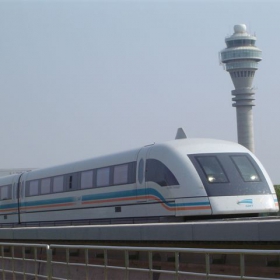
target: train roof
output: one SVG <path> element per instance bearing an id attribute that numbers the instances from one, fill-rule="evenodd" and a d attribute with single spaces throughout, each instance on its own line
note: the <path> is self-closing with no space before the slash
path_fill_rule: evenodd
<path id="1" fill-rule="evenodd" d="M 187 154 L 204 153 L 215 153 L 234 152 L 234 153 L 238 152 L 242 153 L 247 152 L 245 153 L 250 153 L 250 151 L 243 146 L 237 143 L 228 141 L 222 140 L 203 138 L 188 138 L 186 139 L 178 139 L 170 141 L 160 144 L 157 145 L 162 146 L 166 146 L 172 149 L 180 150 L 185 151 L 183 152 Z"/>
<path id="2" fill-rule="evenodd" d="M 34 179 L 38 176 L 41 177 L 42 175 L 47 176 L 53 176 L 97 168 L 100 167 L 114 165 L 123 163 L 128 162 L 136 161 L 138 153 L 141 148 L 131 150 L 117 153 L 88 159 L 56 166 L 35 170 L 27 173 L 28 180 Z M 149 145 L 147 145 L 156 149 L 161 149 L 163 153 L 167 149 L 172 151 L 186 154 L 205 153 L 239 152 L 247 152 L 249 151 L 239 144 L 227 141 L 212 139 L 206 139 L 194 138 L 192 139 L 185 138 L 181 139 L 178 139 L 162 143 Z"/>
<path id="3" fill-rule="evenodd" d="M 106 155 L 87 159 L 68 163 L 45 168 L 39 169 L 26 173 L 28 180 L 36 179 L 34 178 L 38 177 L 45 177 L 54 176 L 87 170 L 113 165 L 130 162 L 136 161 L 137 156 L 139 149 L 135 149 L 133 150 L 127 151 Z"/>
<path id="4" fill-rule="evenodd" d="M 128 162 L 137 161 L 137 156 L 142 147 L 140 148 L 131 150 L 108 155 L 101 156 L 83 160 L 64 164 L 35 170 L 27 172 L 23 175 L 24 178 L 30 180 L 42 177 L 46 177 L 53 176 L 86 170 Z M 207 153 L 242 152 L 251 153 L 246 148 L 236 143 L 222 140 L 202 138 L 188 138 L 182 133 L 176 134 L 176 139 L 167 142 L 149 145 L 147 145 L 164 153 L 165 150 L 169 150 L 169 152 L 188 154 Z M 0 181 L 5 181 L 4 177 L 0 179 Z M 10 178 L 15 176 L 9 175 Z M 148 147 L 146 145 L 142 148 Z M 6 181 L 9 181 L 8 177 Z"/>

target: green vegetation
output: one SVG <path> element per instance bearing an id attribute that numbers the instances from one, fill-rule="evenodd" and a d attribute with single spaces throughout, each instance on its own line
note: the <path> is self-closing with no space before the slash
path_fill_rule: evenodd
<path id="1" fill-rule="evenodd" d="M 274 185 L 276 192 L 278 200 L 279 202 L 280 200 L 280 185 Z"/>
<path id="2" fill-rule="evenodd" d="M 280 185 L 274 185 L 277 197 L 278 201 L 279 204 L 280 201 Z M 280 210 L 277 215 L 280 216 Z"/>

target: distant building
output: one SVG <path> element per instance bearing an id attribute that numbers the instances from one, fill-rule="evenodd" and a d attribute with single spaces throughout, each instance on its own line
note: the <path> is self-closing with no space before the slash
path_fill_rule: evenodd
<path id="1" fill-rule="evenodd" d="M 19 174 L 21 173 L 30 171 L 36 169 L 34 168 L 13 168 L 9 169 L 0 169 L 0 177 L 2 177 L 14 174 Z"/>

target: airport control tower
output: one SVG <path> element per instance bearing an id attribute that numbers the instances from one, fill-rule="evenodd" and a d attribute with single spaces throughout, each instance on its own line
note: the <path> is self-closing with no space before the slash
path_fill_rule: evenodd
<path id="1" fill-rule="evenodd" d="M 220 52 L 220 62 L 223 63 L 225 70 L 229 72 L 235 88 L 232 92 L 234 104 L 231 106 L 236 107 L 238 143 L 244 146 L 253 152 L 254 152 L 254 143 L 253 120 L 252 108 L 254 105 L 254 91 L 252 87 L 252 84 L 255 72 L 258 68 L 258 62 L 261 61 L 262 51 L 255 46 L 256 37 L 247 33 L 245 24 L 239 24 L 234 26 L 234 34 L 224 39 L 227 47 Z"/>

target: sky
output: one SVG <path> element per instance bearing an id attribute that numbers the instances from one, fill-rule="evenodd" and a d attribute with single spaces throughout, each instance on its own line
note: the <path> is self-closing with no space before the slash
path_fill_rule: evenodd
<path id="1" fill-rule="evenodd" d="M 141 147 L 148 144 L 165 142 L 174 139 L 178 127 L 182 127 L 189 138 L 213 138 L 237 142 L 236 113 L 232 106 L 231 93 L 234 87 L 229 75 L 220 64 L 218 54 L 225 46 L 224 37 L 231 35 L 235 24 L 246 24 L 248 32 L 257 36 L 257 47 L 263 51 L 263 57 L 253 83 L 256 91 L 254 111 L 255 154 L 265 166 L 274 184 L 280 184 L 280 150 L 279 146 L 280 130 L 279 106 L 280 102 L 279 53 L 280 40 L 279 31 L 280 19 L 279 15 L 280 1 L 104 1 L 26 1 L 0 0 L 0 125 L 1 129 L 0 160 L 0 169 L 17 168 L 40 168 Z"/>

